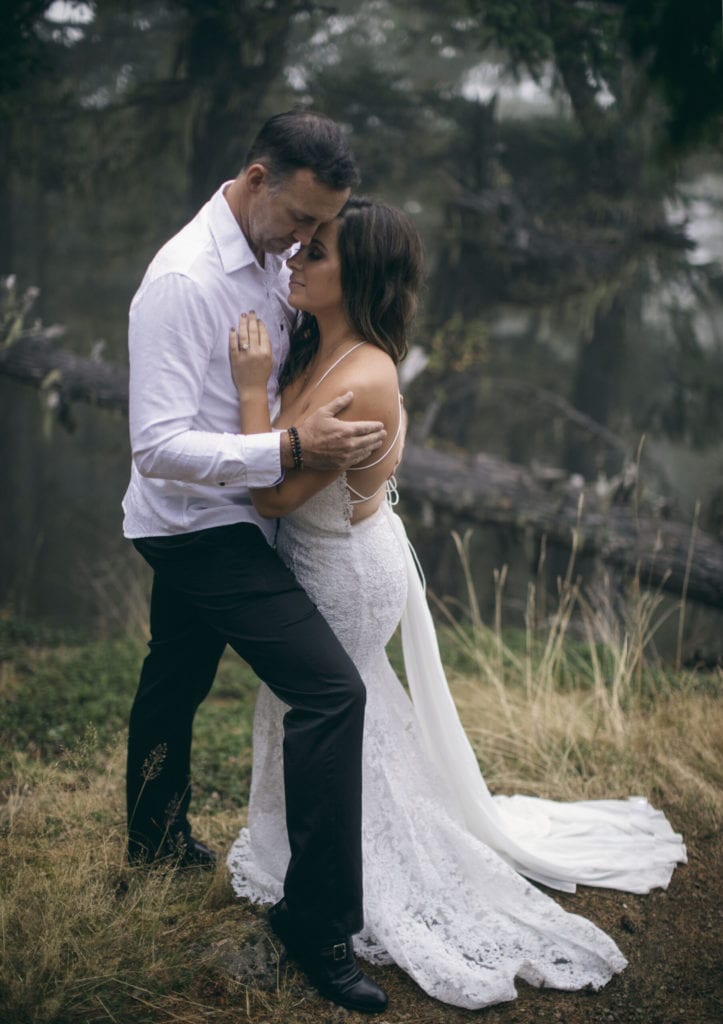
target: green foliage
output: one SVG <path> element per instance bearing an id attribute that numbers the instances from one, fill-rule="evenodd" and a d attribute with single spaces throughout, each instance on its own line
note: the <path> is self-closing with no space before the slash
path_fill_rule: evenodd
<path id="1" fill-rule="evenodd" d="M 545 27 L 546 5 L 527 1 L 519 3 L 506 0 L 469 0 L 468 7 L 478 16 L 482 18 L 484 29 L 490 40 L 507 54 L 511 69 L 517 73 L 523 66 L 538 78 L 542 76 L 544 63 L 553 57 L 551 37 Z"/>
<path id="2" fill-rule="evenodd" d="M 489 326 L 483 319 L 466 319 L 456 313 L 432 333 L 428 341 L 429 369 L 444 379 L 450 374 L 463 374 L 473 369 L 477 371 L 483 366 L 488 356 Z"/>
<path id="3" fill-rule="evenodd" d="M 7 677 L 13 681 L 0 698 L 0 744 L 3 759 L 11 758 L 14 750 L 45 759 L 58 756 L 63 749 L 74 746 L 89 724 L 95 728 L 100 745 L 106 746 L 117 739 L 118 734 L 125 726 L 136 685 L 141 653 L 140 644 L 124 641 L 89 644 L 70 648 L 57 633 L 53 645 L 38 652 L 37 632 L 31 644 L 12 642 L 23 629 L 22 625 L 16 628 L 3 621 L 0 635 Z"/>
<path id="4" fill-rule="evenodd" d="M 723 113 L 723 34 L 721 26 L 723 14 L 718 0 L 664 0 L 626 0 L 619 4 L 625 10 L 625 29 L 633 55 L 646 64 L 648 75 L 661 91 L 667 105 L 666 128 L 673 147 L 678 152 L 703 140 L 718 144 Z"/>
<path id="5" fill-rule="evenodd" d="M 590 100 L 595 89 L 606 88 L 614 98 L 622 116 L 639 115 L 645 82 L 657 88 L 667 105 L 661 130 L 678 151 L 707 137 L 714 142 L 723 112 L 723 44 L 719 0 L 700 0 L 692 5 L 688 0 L 626 0 L 593 3 L 564 0 L 469 0 L 469 9 L 481 19 L 483 38 L 505 52 L 513 73 L 525 68 L 538 80 L 542 80 L 547 66 L 553 62 L 558 73 L 555 87 L 568 93 L 583 130 L 595 132 L 595 118 L 590 117 Z M 602 128 L 608 118 L 598 113 L 597 121 Z M 631 76 L 634 64 L 638 68 L 635 85 Z"/>
<path id="6" fill-rule="evenodd" d="M 77 630 L 57 627 L 24 619 L 13 615 L 3 614 L 0 618 L 0 663 L 22 657 L 24 651 L 29 656 L 32 651 L 38 648 L 57 648 L 63 646 L 79 645 L 89 640 Z"/>
<path id="7" fill-rule="evenodd" d="M 246 805 L 250 788 L 252 756 L 251 743 L 255 703 L 260 682 L 251 669 L 229 650 L 221 662 L 211 695 L 200 707 L 194 725 L 193 767 L 194 787 L 194 805 L 212 811 L 223 809 L 234 811 Z"/>
<path id="8" fill-rule="evenodd" d="M 49 73 L 51 65 L 50 49 L 36 30 L 38 22 L 50 4 L 48 0 L 14 0 L 4 6 L 0 44 L 0 116 L 3 111 L 7 97 L 24 87 L 34 75 Z"/>
<path id="9" fill-rule="evenodd" d="M 235 175 L 254 130 L 269 113 L 296 104 L 320 108 L 348 126 L 362 166 L 364 188 L 408 208 L 423 231 L 431 272 L 418 336 L 432 363 L 410 393 L 410 412 L 424 415 L 431 402 L 456 406 L 437 417 L 440 438 L 526 462 L 533 458 L 593 474 L 598 468 L 597 452 L 579 461 L 563 420 L 540 401 L 515 402 L 491 381 L 506 377 L 558 393 L 585 415 L 598 415 L 633 448 L 642 429 L 709 448 L 720 436 L 719 338 L 707 345 L 698 337 L 701 318 L 666 306 L 663 325 L 643 322 L 645 307 L 673 285 L 686 259 L 682 229 L 670 229 L 664 204 L 679 184 L 680 164 L 661 157 L 670 117 L 692 127 L 680 140 L 680 157 L 701 138 L 695 124 L 715 126 L 720 86 L 720 34 L 714 31 L 713 0 L 618 3 L 557 0 L 428 0 L 412 6 L 393 0 L 342 0 L 334 5 L 184 0 L 146 3 L 97 0 L 91 20 L 76 26 L 48 20 L 48 4 L 16 3 L 0 51 L 3 130 L 0 148 L 0 267 L 40 288 L 42 319 L 66 323 L 68 343 L 86 353 L 102 337 L 107 359 L 124 362 L 127 304 L 150 256 L 224 179 Z M 504 111 L 504 86 L 531 75 L 553 100 L 543 116 L 520 104 L 510 117 Z M 606 318 L 617 292 L 626 311 L 624 335 Z M 695 298 L 714 323 L 720 296 L 711 288 Z M 471 89 L 479 71 L 490 72 L 491 94 L 482 102 Z M 37 533 L 57 548 L 52 526 L 39 511 Z M 68 493 L 85 486 L 82 468 L 66 472 Z M 116 502 L 125 480 L 109 473 L 103 484 Z M 17 336 L 15 314 L 6 318 L 2 338 Z M 470 379 L 462 401 L 456 388 L 461 373 Z M 28 437 L 9 421 L 6 435 Z M 595 409 L 585 405 L 592 391 L 601 397 Z M 20 579 L 24 566 L 13 566 L 8 579 Z"/>
<path id="10" fill-rule="evenodd" d="M 100 642 L 82 642 L 77 633 L 43 626 L 11 617 L 0 618 L 0 664 L 4 670 L 0 697 L 0 775 L 7 774 L 16 756 L 47 762 L 59 758 L 75 766 L 89 748 L 105 753 L 124 735 L 144 653 L 142 642 L 128 639 Z M 252 671 L 230 652 L 222 661 L 211 698 L 204 703 L 196 716 L 193 771 L 196 806 L 214 811 L 241 807 L 247 801 L 251 768 L 250 747 L 253 711 L 259 683 Z"/>

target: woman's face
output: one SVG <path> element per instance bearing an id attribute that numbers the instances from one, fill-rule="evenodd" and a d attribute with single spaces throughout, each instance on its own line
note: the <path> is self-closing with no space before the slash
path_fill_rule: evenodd
<path id="1" fill-rule="evenodd" d="M 342 307 L 342 297 L 338 243 L 340 221 L 337 219 L 321 225 L 307 245 L 302 245 L 299 251 L 286 261 L 291 271 L 289 301 L 291 307 L 316 315 Z"/>

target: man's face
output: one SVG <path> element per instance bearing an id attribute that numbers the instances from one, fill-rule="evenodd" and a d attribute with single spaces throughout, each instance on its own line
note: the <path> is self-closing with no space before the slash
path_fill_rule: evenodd
<path id="1" fill-rule="evenodd" d="M 246 227 L 248 240 L 254 250 L 258 253 L 281 254 L 297 243 L 307 246 L 319 225 L 334 219 L 350 195 L 350 189 L 335 190 L 319 182 L 311 170 L 302 169 L 295 172 L 273 188 L 268 184 L 268 171 L 260 164 L 250 168 L 248 174 L 250 197 Z M 260 168 L 261 173 L 255 173 L 255 168 Z"/>

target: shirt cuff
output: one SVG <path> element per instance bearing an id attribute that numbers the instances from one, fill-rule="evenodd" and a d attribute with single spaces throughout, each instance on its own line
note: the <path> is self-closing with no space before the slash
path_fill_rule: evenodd
<path id="1" fill-rule="evenodd" d="M 245 483 L 248 488 L 261 488 L 275 486 L 284 476 L 281 465 L 281 438 L 278 432 L 257 434 L 243 435 L 239 437 L 242 453 L 242 460 L 245 466 Z"/>

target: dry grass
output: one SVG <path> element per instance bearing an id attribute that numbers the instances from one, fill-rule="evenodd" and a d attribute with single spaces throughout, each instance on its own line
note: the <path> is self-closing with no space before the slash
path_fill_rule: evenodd
<path id="1" fill-rule="evenodd" d="M 634 794 L 645 794 L 655 805 L 664 806 L 678 828 L 688 833 L 719 828 L 723 815 L 723 774 L 719 753 L 723 746 L 723 727 L 718 699 L 701 693 L 679 693 L 628 708 L 615 731 L 608 730 L 593 695 L 577 692 L 551 694 L 531 705 L 520 694 L 509 694 L 502 705 L 495 690 L 478 685 L 472 678 L 456 676 L 451 685 L 463 721 L 492 791 L 507 793 L 522 792 L 560 800 L 622 798 Z"/>
<path id="2" fill-rule="evenodd" d="M 57 1024 L 68 1021 L 212 1021 L 229 1019 L 222 1006 L 235 987 L 234 1014 L 238 1020 L 238 999 L 246 1003 L 244 987 L 227 978 L 219 1007 L 205 997 L 203 988 L 214 985 L 214 945 L 227 936 L 241 945 L 253 930 L 254 918 L 240 919 L 222 869 L 213 876 L 175 873 L 171 867 L 147 872 L 128 868 L 124 862 L 124 834 L 119 815 L 122 807 L 123 752 L 120 746 L 97 762 L 86 747 L 55 765 L 42 767 L 19 758 L 12 786 L 8 789 L 0 820 L 1 923 L 0 1019 L 8 1024 Z M 239 825 L 239 815 L 222 812 L 204 822 L 206 836 L 218 846 L 227 846 Z"/>
<path id="3" fill-rule="evenodd" d="M 710 831 L 723 821 L 723 717 L 720 711 L 721 671 L 703 678 L 693 671 L 667 671 L 654 656 L 655 633 L 663 625 L 662 597 L 633 583 L 622 600 L 614 602 L 609 592 L 590 595 L 572 577 L 573 559 L 560 585 L 557 610 L 541 625 L 538 620 L 534 587 L 530 586 L 524 638 L 504 639 L 501 611 L 504 574 L 498 576 L 497 612 L 491 628 L 479 616 L 468 555 L 468 538 L 455 537 L 468 584 L 469 610 L 463 623 L 437 602 L 447 621 L 446 632 L 466 657 L 467 672 L 450 673 L 450 683 L 461 716 L 490 787 L 497 792 L 526 792 L 555 799 L 621 798 L 639 792 L 671 811 L 681 829 Z"/>
<path id="4" fill-rule="evenodd" d="M 359 1019 L 312 996 L 294 972 L 282 967 L 265 928 L 261 910 L 236 902 L 222 866 L 214 876 L 131 870 L 124 864 L 122 739 L 98 742 L 92 728 L 71 752 L 50 758 L 44 748 L 7 758 L 0 811 L 0 1024 L 183 1023 L 194 1024 L 300 1024 Z M 559 607 L 550 620 L 540 624 L 531 591 L 526 636 L 504 634 L 499 613 L 491 630 L 480 620 L 472 589 L 468 622 L 450 620 L 441 637 L 449 661 L 461 665 L 451 673 L 452 689 L 492 790 L 570 799 L 644 794 L 664 809 L 687 837 L 705 834 L 720 824 L 723 811 L 720 756 L 723 732 L 717 693 L 722 678 L 667 673 L 650 658 L 657 608 L 655 597 L 633 589 L 623 610 L 583 593 L 570 577 L 561 582 Z M 227 849 L 243 818 L 228 792 L 215 801 L 197 802 L 196 831 L 218 849 Z M 199 758 L 215 765 L 249 731 L 227 713 L 235 682 L 223 681 L 216 700 L 228 721 L 229 737 L 221 735 L 222 714 L 200 737 Z M 386 1023 L 462 1019 L 458 1011 L 417 1000 L 414 988 L 400 975 L 394 1005 L 384 1017 Z M 42 648 L 24 653 L 14 668 L 6 662 L 0 682 L 3 701 L 19 701 L 35 671 L 55 663 Z M 386 972 L 384 982 L 396 986 L 395 975 Z M 66 653 L 58 664 L 74 664 Z M 222 784 L 226 769 L 216 768 Z"/>

